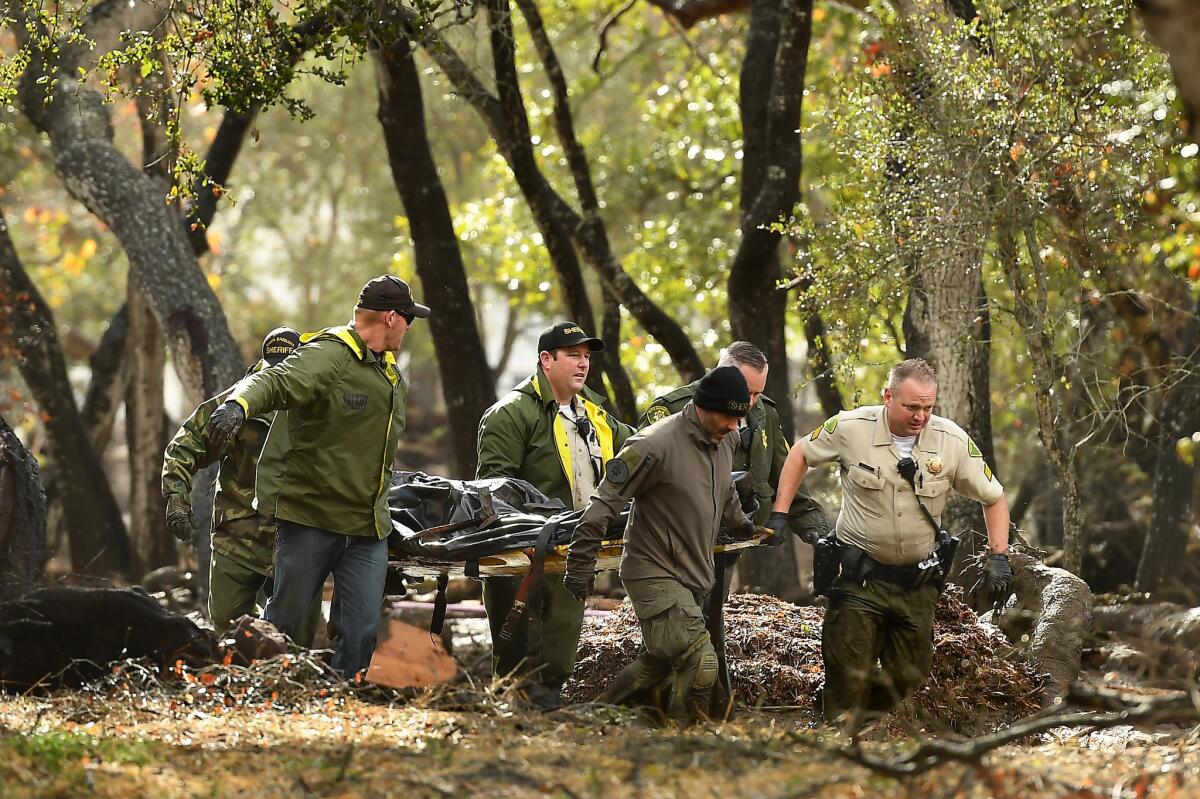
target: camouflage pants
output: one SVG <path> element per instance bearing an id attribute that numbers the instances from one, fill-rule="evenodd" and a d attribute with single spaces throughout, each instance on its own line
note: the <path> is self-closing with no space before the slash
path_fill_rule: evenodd
<path id="1" fill-rule="evenodd" d="M 261 616 L 261 610 L 258 600 L 260 590 L 264 596 L 269 597 L 273 589 L 273 579 L 238 559 L 214 550 L 210 562 L 208 606 L 209 617 L 217 633 L 222 634 L 242 615 Z M 306 647 L 311 645 L 321 618 L 321 599 L 319 595 L 311 605 L 297 634 L 296 643 Z"/>
<path id="2" fill-rule="evenodd" d="M 708 715 L 710 695 L 718 676 L 717 657 L 705 625 L 700 604 L 705 594 L 695 594 L 672 578 L 628 580 L 625 587 L 639 619 L 643 636 L 643 650 L 634 661 L 615 677 L 604 695 L 604 702 L 619 704 L 649 696 L 651 703 L 661 706 L 661 699 L 669 693 L 666 710 L 669 717 L 685 723 L 704 718 Z"/>
<path id="3" fill-rule="evenodd" d="M 824 716 L 830 722 L 847 713 L 856 714 L 866 711 L 884 712 L 914 692 L 928 675 L 931 663 L 933 618 L 939 594 L 937 587 L 928 584 L 911 590 L 889 582 L 868 580 L 865 586 L 844 581 L 838 584 L 839 593 L 831 602 L 822 631 L 823 658 L 825 671 Z"/>
<path id="4" fill-rule="evenodd" d="M 585 607 L 567 591 L 562 582 L 562 575 L 549 574 L 543 576 L 542 623 L 542 663 L 537 678 L 540 683 L 556 692 L 570 676 L 575 664 Z M 493 674 L 502 676 L 527 668 L 529 623 L 528 614 L 510 640 L 504 642 L 499 636 L 517 594 L 521 579 L 516 577 L 490 577 L 483 580 L 483 600 L 488 618 L 493 646 Z"/>

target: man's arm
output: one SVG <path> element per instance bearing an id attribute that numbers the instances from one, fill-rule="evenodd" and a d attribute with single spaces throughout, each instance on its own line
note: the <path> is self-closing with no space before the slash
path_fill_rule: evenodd
<path id="1" fill-rule="evenodd" d="M 519 475 L 523 459 L 524 442 L 528 440 L 527 431 L 523 431 L 517 421 L 511 408 L 502 406 L 488 411 L 480 421 L 477 436 L 477 464 L 476 479 L 484 479 L 496 477 L 515 477 Z"/>
<path id="2" fill-rule="evenodd" d="M 1010 515 L 1008 503 L 1006 497 L 1002 494 L 998 500 L 989 505 L 984 506 L 983 512 L 988 536 L 989 552 L 996 554 L 1007 554 L 1009 543 Z"/>
<path id="3" fill-rule="evenodd" d="M 743 530 L 747 532 L 752 532 L 755 524 L 742 510 L 739 496 L 736 487 L 731 481 L 724 503 L 722 519 L 722 529 L 731 530 Z"/>
<path id="4" fill-rule="evenodd" d="M 773 512 L 787 513 L 799 487 L 802 483 L 808 471 L 808 466 L 803 447 L 798 441 L 790 450 L 781 470 L 773 508 Z"/>
<path id="5" fill-rule="evenodd" d="M 598 551 L 611 522 L 638 493 L 650 485 L 656 461 L 653 455 L 641 443 L 641 439 L 635 437 L 606 467 L 604 477 L 585 508 L 577 525 L 568 552 L 565 582 L 569 588 L 574 584 L 586 595 L 586 588 L 590 586 Z"/>
<path id="6" fill-rule="evenodd" d="M 221 397 L 205 400 L 181 425 L 165 449 L 161 476 L 163 497 L 176 494 L 186 498 L 190 496 L 195 472 L 217 461 L 221 453 L 214 451 L 210 452 L 209 442 L 204 430 L 211 413 L 222 402 Z"/>
<path id="7" fill-rule="evenodd" d="M 335 340 L 320 340 L 301 347 L 279 364 L 245 378 L 235 386 L 229 399 L 241 405 L 246 420 L 270 411 L 303 406 L 326 394 L 341 370 L 352 356 L 344 344 Z"/>

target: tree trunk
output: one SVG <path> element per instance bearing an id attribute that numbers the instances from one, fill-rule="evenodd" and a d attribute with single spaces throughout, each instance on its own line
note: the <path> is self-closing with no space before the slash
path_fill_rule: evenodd
<path id="1" fill-rule="evenodd" d="M 419 73 L 413 60 L 411 43 L 405 31 L 392 43 L 376 43 L 373 53 L 377 67 L 379 103 L 378 117 L 382 125 L 394 182 L 404 204 L 414 244 L 416 266 L 428 304 L 435 310 L 429 320 L 449 417 L 453 451 L 458 475 L 468 477 L 474 474 L 476 462 L 476 429 L 483 412 L 495 401 L 485 349 L 477 329 L 467 278 L 446 198 L 427 137 Z"/>
<path id="2" fill-rule="evenodd" d="M 603 320 L 601 336 L 606 343 L 605 358 L 603 364 L 615 401 L 615 409 L 618 416 L 631 425 L 636 425 L 638 414 L 636 396 L 627 373 L 621 365 L 619 355 L 619 349 L 622 338 L 621 333 L 621 310 L 619 302 L 610 290 L 603 289 L 604 305 Z"/>
<path id="3" fill-rule="evenodd" d="M 1187 130 L 1193 141 L 1200 143 L 1200 30 L 1200 5 L 1193 0 L 1136 0 L 1144 25 L 1151 38 L 1167 52 L 1188 123 Z"/>
<path id="4" fill-rule="evenodd" d="M 808 359 L 810 372 L 816 385 L 816 391 L 823 414 L 828 418 L 837 415 L 845 406 L 836 375 L 829 357 L 829 349 L 824 322 L 821 316 L 814 312 L 808 316 L 805 325 L 805 330 L 808 347 Z"/>
<path id="5" fill-rule="evenodd" d="M 126 437 L 130 472 L 129 525 L 135 575 L 142 575 L 160 566 L 174 563 L 177 558 L 174 541 L 165 524 L 165 505 L 160 488 L 164 446 L 163 440 L 165 344 L 146 298 L 135 284 L 129 284 L 128 291 L 129 336 L 128 341 L 129 376 L 126 395 Z"/>
<path id="6" fill-rule="evenodd" d="M 59 343 L 53 315 L 21 264 L 9 235 L 6 221 L 0 210 L 0 296 L 4 297 L 0 327 L 16 346 L 19 370 L 42 410 L 53 468 L 53 490 L 64 511 L 73 570 L 95 575 L 128 574 L 130 563 L 129 542 L 119 509 L 76 404 Z"/>
<path id="7" fill-rule="evenodd" d="M 127 344 L 129 325 L 128 305 L 123 303 L 116 313 L 111 317 L 96 349 L 89 358 L 90 379 L 82 410 L 83 419 L 98 457 L 102 457 L 110 440 L 113 426 L 118 408 L 123 400 L 129 379 L 128 370 Z"/>
<path id="8" fill-rule="evenodd" d="M 1026 638 L 1030 658 L 1040 671 L 1048 675 L 1048 683 L 1041 698 L 1043 707 L 1052 706 L 1057 698 L 1065 696 L 1081 668 L 1081 658 L 1085 636 L 1091 628 L 1093 599 L 1090 589 L 1082 579 L 1063 569 L 1047 567 L 1024 553 L 1015 552 L 1011 555 L 1014 574 L 1014 590 L 1019 604 L 1036 622 Z"/>
<path id="9" fill-rule="evenodd" d="M 779 245 L 783 234 L 770 228 L 791 218 L 798 198 L 802 156 L 799 130 L 808 50 L 812 27 L 812 0 L 754 0 L 751 7 L 745 59 L 741 71 L 739 102 L 745 139 L 741 193 L 741 241 L 729 270 L 728 301 L 732 338 L 752 342 L 762 349 L 770 362 L 766 392 L 776 398 L 781 425 L 788 438 L 795 436 L 785 332 L 788 295 L 778 287 L 781 277 Z"/>
<path id="10" fill-rule="evenodd" d="M 1185 559 L 1187 546 L 1194 520 L 1194 504 L 1198 457 L 1188 464 L 1181 458 L 1175 443 L 1200 429 L 1200 301 L 1188 323 L 1183 349 L 1187 355 L 1183 364 L 1173 371 L 1179 378 L 1168 392 L 1159 413 L 1160 429 L 1157 441 L 1158 452 L 1153 484 L 1152 518 L 1138 569 L 1136 585 L 1138 591 L 1154 593 L 1161 588 L 1164 580 Z"/>
<path id="11" fill-rule="evenodd" d="M 0 601 L 15 599 L 24 595 L 40 584 L 46 555 L 46 499 L 41 483 L 36 459 L 26 450 L 4 418 L 0 415 Z"/>
<path id="12" fill-rule="evenodd" d="M 21 18 L 12 27 L 23 45 L 32 47 L 31 61 L 20 82 L 17 93 L 25 114 L 50 140 L 55 167 L 69 192 L 111 229 L 120 242 L 130 262 L 130 278 L 144 290 L 169 345 L 175 367 L 191 400 L 198 402 L 235 382 L 243 371 L 242 361 L 222 310 L 196 260 L 175 210 L 164 203 L 165 186 L 133 165 L 114 145 L 111 112 L 102 95 L 81 82 L 77 71 L 107 51 L 125 46 L 119 35 L 122 30 L 153 31 L 163 26 L 170 7 L 123 0 L 108 0 L 92 9 L 81 32 L 85 39 L 63 42 L 60 58 L 39 49 L 39 36 L 30 36 Z M 41 75 L 52 76 L 50 82 L 38 82 Z"/>
<path id="13" fill-rule="evenodd" d="M 795 437 L 785 333 L 787 293 L 778 287 L 781 276 L 779 246 L 783 235 L 770 227 L 791 217 L 800 192 L 801 144 L 798 133 L 811 28 L 812 0 L 753 0 L 745 56 L 741 73 L 740 104 L 745 142 L 741 194 L 741 241 L 730 268 L 727 297 L 733 339 L 750 341 L 764 350 L 770 364 L 766 392 L 777 399 L 776 409 L 786 438 Z M 782 597 L 800 584 L 791 535 L 773 551 L 753 550 L 738 561 L 740 582 L 762 592 Z"/>
<path id="14" fill-rule="evenodd" d="M 505 158 L 545 240 L 557 269 L 560 258 L 567 258 L 557 234 L 548 236 L 547 230 L 568 232 L 569 240 L 640 325 L 664 347 L 676 369 L 685 380 L 695 380 L 703 374 L 703 364 L 690 338 L 680 325 L 652 301 L 623 270 L 612 251 L 598 216 L 593 220 L 585 220 L 556 192 L 538 166 L 530 141 L 529 125 L 517 79 L 515 51 L 510 11 L 506 0 L 491 0 L 488 7 L 494 65 L 499 97 L 492 95 L 450 45 L 434 32 L 423 29 L 420 44 L 439 66 L 460 95 L 472 105 L 488 127 L 500 151 Z M 415 19 L 412 11 L 402 11 L 408 19 Z M 586 324 L 584 319 L 576 318 L 577 323 Z"/>

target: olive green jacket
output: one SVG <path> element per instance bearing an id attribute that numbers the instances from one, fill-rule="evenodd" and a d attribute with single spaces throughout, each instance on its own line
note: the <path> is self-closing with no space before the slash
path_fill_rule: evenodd
<path id="1" fill-rule="evenodd" d="M 625 531 L 620 573 L 623 582 L 663 577 L 677 580 L 690 590 L 707 592 L 714 582 L 714 548 L 719 529 L 741 529 L 750 523 L 740 506 L 732 481 L 732 464 L 738 444 L 736 433 L 730 433 L 715 444 L 700 422 L 693 404 L 686 404 L 684 410 L 632 435 L 618 457 L 620 466 L 612 465 L 582 515 L 569 549 L 567 572 L 588 574 L 594 569 L 597 553 L 611 521 L 634 499 Z M 653 612 L 660 612 L 673 605 L 673 601 Z"/>
<path id="2" fill-rule="evenodd" d="M 389 351 L 377 358 L 352 327 L 335 327 L 302 337 L 302 345 L 277 366 L 244 379 L 234 388 L 231 399 L 241 404 L 248 418 L 270 410 L 287 410 L 290 446 L 275 502 L 276 518 L 348 535 L 386 537 L 392 530 L 387 498 L 393 463 L 405 422 L 406 386 Z"/>
<path id="3" fill-rule="evenodd" d="M 217 491 L 214 499 L 211 542 L 213 549 L 264 575 L 270 575 L 273 570 L 273 534 L 262 527 L 254 507 L 256 475 L 269 428 L 273 431 L 273 413 L 254 418 L 244 424 L 232 444 L 223 453 L 211 448 L 206 428 L 213 411 L 225 402 L 233 391 L 232 387 L 202 403 L 182 424 L 165 449 L 162 476 L 162 495 L 179 494 L 186 499 L 190 496 L 196 472 L 216 462 L 220 462 Z M 265 365 L 260 361 L 250 372 L 260 371 Z"/>
<path id="4" fill-rule="evenodd" d="M 477 479 L 505 476 L 525 480 L 550 497 L 560 499 L 568 509 L 572 507 L 572 483 L 571 452 L 562 418 L 546 377 L 539 367 L 536 373 L 519 384 L 485 412 L 479 424 L 477 442 Z M 585 413 L 595 429 L 601 449 L 603 463 L 608 464 L 634 429 L 613 416 L 602 407 L 604 400 L 585 387 L 580 395 Z"/>
<path id="5" fill-rule="evenodd" d="M 734 471 L 749 470 L 759 507 L 754 517 L 756 524 L 763 525 L 770 514 L 780 474 L 790 448 L 781 427 L 774 401 L 762 394 L 746 419 L 749 431 L 749 448 L 738 445 L 733 464 Z M 797 493 L 789 511 L 790 527 L 798 533 L 807 529 L 818 535 L 831 529 L 832 525 L 818 503 L 801 488 Z M 692 400 L 698 381 L 678 388 L 654 400 L 638 424 L 641 429 L 681 410 Z"/>

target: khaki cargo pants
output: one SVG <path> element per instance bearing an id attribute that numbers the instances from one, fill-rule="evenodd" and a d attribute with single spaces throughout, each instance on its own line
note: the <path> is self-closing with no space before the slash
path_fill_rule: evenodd
<path id="1" fill-rule="evenodd" d="M 710 695 L 717 678 L 717 657 L 704 622 L 701 606 L 705 593 L 695 594 L 676 580 L 664 578 L 625 581 L 625 587 L 640 622 L 643 636 L 643 652 L 614 679 L 602 699 L 607 703 L 618 704 L 639 700 L 655 704 L 671 718 L 686 724 L 707 717 Z"/>

